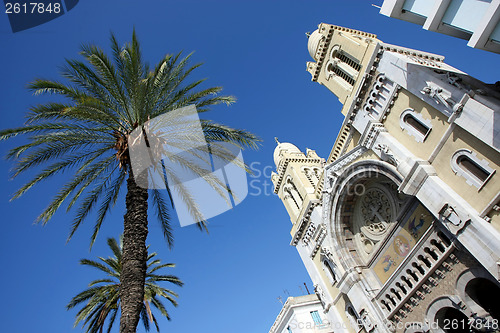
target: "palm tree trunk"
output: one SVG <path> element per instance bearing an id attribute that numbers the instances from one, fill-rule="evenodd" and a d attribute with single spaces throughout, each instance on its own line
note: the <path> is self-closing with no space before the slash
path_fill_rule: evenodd
<path id="1" fill-rule="evenodd" d="M 127 182 L 126 207 L 126 212 L 124 218 L 123 248 L 121 282 L 120 283 L 121 310 L 120 327 L 120 333 L 135 333 L 139 320 L 144 298 L 144 288 L 147 266 L 147 257 L 146 240 L 148 232 L 147 209 L 148 211 L 148 190 L 139 187 L 136 183 L 130 167 Z"/>

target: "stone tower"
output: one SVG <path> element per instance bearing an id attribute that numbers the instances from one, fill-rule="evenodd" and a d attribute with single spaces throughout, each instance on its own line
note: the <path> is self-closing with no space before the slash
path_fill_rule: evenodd
<path id="1" fill-rule="evenodd" d="M 314 150 L 307 149 L 305 154 L 299 150 L 296 146 L 290 143 L 281 143 L 277 141 L 273 156 L 277 171 L 272 173 L 272 180 L 274 187 L 274 191 L 282 201 L 290 217 L 292 224 L 296 225 L 297 223 L 312 206 L 319 203 L 321 178 L 322 177 L 324 160 L 319 157 Z"/>

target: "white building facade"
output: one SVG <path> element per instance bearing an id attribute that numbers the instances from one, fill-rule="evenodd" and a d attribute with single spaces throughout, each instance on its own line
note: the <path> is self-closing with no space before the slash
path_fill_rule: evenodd
<path id="1" fill-rule="evenodd" d="M 283 306 L 276 320 L 268 333 L 328 333 L 335 332 L 331 329 L 329 321 L 323 310 L 322 304 L 316 295 L 312 294 L 313 295 L 307 295 L 295 297 L 289 297 Z"/>
<path id="2" fill-rule="evenodd" d="M 313 282 L 325 316 L 334 332 L 446 332 L 497 331 L 500 318 L 500 241 L 500 176 L 496 172 L 500 164 L 500 94 L 489 86 L 446 64 L 441 56 L 384 43 L 373 34 L 322 23 L 309 38 L 308 49 L 314 61 L 306 64 L 313 80 L 326 87 L 337 96 L 343 105 L 342 113 L 345 118 L 329 157 L 323 160 L 312 149 L 303 153 L 291 143 L 278 143 L 273 156 L 277 170 L 272 176 L 275 192 L 283 202 L 292 222 L 291 245 L 296 247 Z"/>
<path id="3" fill-rule="evenodd" d="M 500 0 L 384 0 L 381 8 L 380 13 L 384 15 L 422 25 L 424 29 L 468 40 L 468 46 L 493 52 L 500 53 Z"/>

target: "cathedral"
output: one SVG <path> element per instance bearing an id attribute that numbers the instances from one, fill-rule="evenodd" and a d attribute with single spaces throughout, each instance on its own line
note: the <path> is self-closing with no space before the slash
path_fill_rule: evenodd
<path id="1" fill-rule="evenodd" d="M 385 43 L 373 34 L 323 23 L 308 37 L 308 51 L 313 60 L 306 67 L 313 80 L 334 93 L 343 105 L 344 120 L 329 156 L 325 159 L 310 150 L 303 152 L 291 143 L 278 142 L 273 155 L 276 169 L 272 176 L 274 191 L 282 201 L 291 219 L 291 245 L 296 248 L 312 280 L 321 311 L 312 322 L 321 322 L 321 327 L 291 326 L 292 316 L 280 313 L 271 333 L 331 332 L 500 332 L 500 175 L 495 175 L 500 163 L 500 118 L 500 93 L 495 85 L 488 85 L 445 63 L 443 56 Z"/>

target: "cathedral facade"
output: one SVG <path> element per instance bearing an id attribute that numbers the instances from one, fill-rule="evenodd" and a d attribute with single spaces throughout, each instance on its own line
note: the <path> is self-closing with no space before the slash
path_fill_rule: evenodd
<path id="1" fill-rule="evenodd" d="M 308 38 L 308 49 L 313 61 L 307 63 L 307 70 L 312 76 L 312 81 L 324 86 L 339 98 L 345 118 L 328 159 L 321 158 L 314 150 L 301 151 L 291 143 L 278 143 L 274 153 L 276 171 L 272 176 L 275 192 L 282 201 L 291 219 L 291 245 L 295 246 L 311 278 L 332 332 L 493 332 L 500 329 L 500 175 L 495 175 L 500 163 L 500 96 L 494 85 L 488 85 L 445 63 L 442 56 L 384 43 L 369 33 L 322 23 Z"/>

